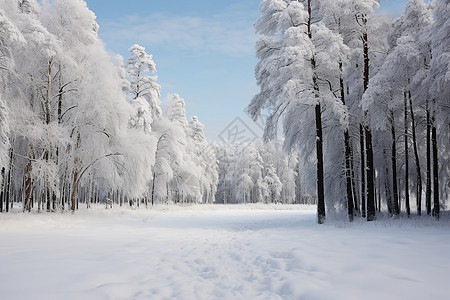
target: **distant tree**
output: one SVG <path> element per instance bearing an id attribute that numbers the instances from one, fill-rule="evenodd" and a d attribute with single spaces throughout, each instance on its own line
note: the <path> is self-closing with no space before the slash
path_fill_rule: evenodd
<path id="1" fill-rule="evenodd" d="M 156 83 L 157 77 L 145 75 L 146 72 L 155 73 L 156 71 L 156 65 L 151 55 L 146 53 L 144 47 L 134 44 L 129 50 L 132 54 L 128 59 L 126 68 L 130 83 L 131 101 L 134 112 L 130 122 L 131 126 L 142 126 L 146 132 L 150 133 L 152 120 L 160 118 L 162 113 L 159 99 L 161 86 Z"/>
<path id="2" fill-rule="evenodd" d="M 174 195 L 174 199 L 178 202 L 203 202 L 203 191 L 200 185 L 202 168 L 199 164 L 195 162 L 194 145 L 190 140 L 188 122 L 186 118 L 185 103 L 184 99 L 177 94 L 169 95 L 167 106 L 167 119 L 172 123 L 172 133 L 175 135 L 176 147 L 179 154 L 174 157 L 171 161 L 172 168 L 174 172 L 174 176 L 171 182 Z"/>
<path id="3" fill-rule="evenodd" d="M 201 168 L 200 181 L 200 187 L 202 190 L 203 203 L 214 203 L 218 177 L 217 162 L 214 146 L 208 144 L 204 132 L 204 125 L 199 121 L 197 116 L 192 116 L 189 122 L 188 137 L 194 147 L 191 151 L 195 164 Z"/>

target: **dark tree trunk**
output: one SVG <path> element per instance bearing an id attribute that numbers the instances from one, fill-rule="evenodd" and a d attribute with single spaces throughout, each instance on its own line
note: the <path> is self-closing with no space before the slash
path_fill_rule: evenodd
<path id="1" fill-rule="evenodd" d="M 363 72 L 364 79 L 363 84 L 364 92 L 367 90 L 369 82 L 369 53 L 368 38 L 367 33 L 368 32 L 364 31 L 362 36 L 363 46 L 364 67 L 364 74 Z M 365 19 L 365 15 L 363 18 Z M 364 21 L 367 22 L 367 21 L 368 20 Z"/>
<path id="2" fill-rule="evenodd" d="M 366 150 L 365 148 L 367 164 L 366 169 L 367 185 L 366 189 L 367 193 L 367 221 L 371 221 L 375 220 L 375 212 L 374 177 L 374 170 L 373 153 L 372 136 L 370 128 L 366 125 L 364 126 L 365 142 Z M 368 86 L 369 78 L 369 67 L 368 44 L 367 34 L 365 31 L 363 35 L 364 53 L 364 91 L 366 91 Z"/>
<path id="3" fill-rule="evenodd" d="M 374 198 L 373 202 L 375 206 L 375 212 L 378 211 L 377 198 L 378 189 L 377 188 L 377 177 L 375 176 L 375 172 L 372 173 L 374 173 L 373 176 L 373 198 Z"/>
<path id="4" fill-rule="evenodd" d="M 0 193 L 0 212 L 3 212 L 3 201 L 4 195 L 5 179 L 5 169 L 6 168 L 2 167 L 1 172 L 1 179 L 2 181 Z"/>
<path id="5" fill-rule="evenodd" d="M 381 186 L 381 180 L 378 180 L 378 212 L 381 212 L 381 189 L 382 191 Z"/>
<path id="6" fill-rule="evenodd" d="M 25 179 L 25 190 L 24 207 L 24 211 L 26 210 L 30 211 L 31 206 L 32 202 L 32 180 L 30 174 L 32 168 L 31 161 L 31 159 L 27 164 L 26 168 L 25 169 L 25 175 L 24 173 Z"/>
<path id="7" fill-rule="evenodd" d="M 345 130 L 344 135 L 345 144 L 345 148 L 346 180 L 347 199 L 348 205 L 348 212 L 349 222 L 353 221 L 354 209 L 354 203 L 352 189 L 351 168 L 351 164 L 350 162 L 351 158 L 350 139 L 348 130 Z"/>
<path id="8" fill-rule="evenodd" d="M 6 206 L 5 207 L 6 212 L 9 212 L 11 195 L 10 197 L 11 186 L 12 170 L 14 166 L 13 162 L 14 154 L 13 147 L 11 147 L 9 153 L 9 167 L 7 172 L 7 176 L 5 190 L 5 202 Z"/>
<path id="9" fill-rule="evenodd" d="M 47 212 L 50 212 L 51 210 L 51 202 L 50 191 L 48 187 L 46 189 L 46 195 L 45 193 L 46 201 L 46 208 Z"/>
<path id="10" fill-rule="evenodd" d="M 396 145 L 396 138 L 395 127 L 393 123 L 393 120 L 394 116 L 392 111 L 391 114 L 392 121 L 391 128 L 391 136 L 392 140 L 391 153 L 392 175 L 393 189 L 393 209 L 394 215 L 398 216 L 399 214 L 399 198 L 398 194 L 397 173 L 397 166 Z"/>
<path id="11" fill-rule="evenodd" d="M 72 189 L 71 198 L 71 210 L 74 212 L 78 207 L 78 203 L 76 195 L 77 191 L 77 186 L 78 172 L 75 168 L 73 179 Z"/>
<path id="12" fill-rule="evenodd" d="M 367 127 L 365 127 L 366 148 L 367 166 L 367 221 L 372 221 L 376 219 L 375 205 L 374 182 L 374 169 L 373 152 L 372 137 L 371 130 Z"/>
<path id="13" fill-rule="evenodd" d="M 385 187 L 385 193 L 388 211 L 390 216 L 392 216 L 394 212 L 392 197 L 389 180 L 389 167 L 388 167 L 386 151 L 383 151 L 386 163 L 385 166 L 385 183 L 384 181 Z"/>
<path id="14" fill-rule="evenodd" d="M 359 208 L 357 196 L 358 195 L 356 189 L 355 177 L 354 166 L 354 162 L 353 147 L 350 148 L 351 152 L 350 160 L 351 166 L 352 185 L 353 198 L 354 200 L 354 206 L 355 212 L 359 212 Z"/>
<path id="15" fill-rule="evenodd" d="M 65 175 L 63 179 L 65 181 L 62 184 L 62 191 L 60 197 L 60 207 L 62 211 L 65 209 L 65 203 L 67 190 L 66 177 Z"/>
<path id="16" fill-rule="evenodd" d="M 366 152 L 367 168 L 366 166 L 367 186 L 367 221 L 372 221 L 376 219 L 375 212 L 375 206 L 374 183 L 374 166 L 373 155 L 372 134 L 369 125 L 364 126 Z M 368 37 L 366 28 L 365 27 L 362 36 L 363 46 L 364 68 L 363 77 L 364 75 L 364 92 L 367 90 L 369 82 L 369 54 Z M 364 13 L 361 17 L 361 21 L 364 27 L 366 26 L 367 22 L 367 17 Z"/>
<path id="17" fill-rule="evenodd" d="M 365 148 L 365 144 L 364 139 L 365 141 L 364 133 L 364 129 L 362 124 L 360 124 L 360 139 L 361 159 L 361 215 L 364 219 L 366 216 L 366 180 L 365 175 L 366 177 Z"/>
<path id="18" fill-rule="evenodd" d="M 410 217 L 410 209 L 409 190 L 409 164 L 408 143 L 408 109 L 407 92 L 404 92 L 404 136 L 405 158 L 405 205 L 407 216 Z"/>
<path id="19" fill-rule="evenodd" d="M 427 146 L 426 153 L 426 163 L 427 167 L 426 174 L 427 178 L 426 179 L 426 205 L 427 215 L 431 215 L 431 160 L 431 123 L 429 107 L 429 101 L 427 101 L 426 114 L 426 124 L 427 122 L 426 129 L 426 148 Z"/>
<path id="20" fill-rule="evenodd" d="M 11 170 L 8 170 L 7 177 L 7 182 L 5 188 L 5 211 L 8 212 L 9 212 L 10 202 L 10 188 L 11 182 Z"/>
<path id="21" fill-rule="evenodd" d="M 412 132 L 413 144 L 415 160 L 417 181 L 416 201 L 417 207 L 417 213 L 420 217 L 421 214 L 422 196 L 422 183 L 421 170 L 418 151 L 417 140 L 416 131 L 415 118 L 412 103 L 411 97 L 411 93 L 409 92 L 408 94 L 410 107 L 410 111 L 412 127 Z"/>
<path id="22" fill-rule="evenodd" d="M 350 137 L 348 128 L 344 128 L 344 136 L 345 158 L 345 167 L 346 183 L 347 201 L 348 217 L 350 222 L 354 221 L 353 220 L 354 212 L 354 203 L 352 189 L 351 166 L 351 150 Z M 339 61 L 339 67 L 341 75 L 340 78 L 340 91 L 341 101 L 344 106 L 346 106 L 345 97 L 344 85 L 344 81 L 342 75 L 342 61 Z"/>
<path id="23" fill-rule="evenodd" d="M 368 169 L 372 170 L 370 163 L 370 159 L 368 155 L 370 151 L 373 153 L 373 149 L 369 151 L 368 147 L 372 147 L 372 142 L 371 133 L 368 127 L 364 126 L 360 123 L 360 136 L 361 158 L 361 197 L 362 217 L 366 217 L 366 198 L 370 194 L 374 195 L 370 190 L 369 176 Z M 365 27 L 367 23 L 367 19 L 365 14 L 360 14 L 362 15 L 356 16 L 358 22 L 363 28 L 363 33 L 361 37 L 363 44 L 363 58 L 364 62 L 363 77 L 363 88 L 364 92 L 367 90 L 369 81 L 369 54 L 368 39 L 367 32 Z M 367 187 L 366 184 L 366 174 L 367 176 Z M 367 207 L 372 204 L 367 203 Z M 363 116 L 366 117 L 366 111 Z M 367 216 L 368 220 L 369 218 L 368 214 Z M 369 201 L 368 197 L 367 201 Z M 373 179 L 372 182 L 373 185 Z"/>
<path id="24" fill-rule="evenodd" d="M 325 221 L 325 209 L 324 188 L 324 181 L 323 158 L 323 143 L 322 141 L 323 137 L 322 133 L 321 112 L 321 107 L 319 102 L 315 107 L 316 129 L 316 140 L 317 162 L 317 184 L 318 200 L 317 209 L 318 223 L 322 225 Z"/>
<path id="25" fill-rule="evenodd" d="M 156 175 L 154 171 L 153 173 L 152 188 L 151 201 L 151 205 L 154 206 L 154 191 L 155 183 Z"/>
<path id="26" fill-rule="evenodd" d="M 438 161 L 437 140 L 437 132 L 436 127 L 433 123 L 432 128 L 432 138 L 431 136 L 432 141 L 433 163 L 433 188 L 434 192 L 433 195 L 434 203 L 433 210 L 433 214 L 438 221 L 440 217 L 439 189 L 438 167 Z"/>
<path id="27" fill-rule="evenodd" d="M 321 110 L 321 106 L 319 96 L 319 87 L 317 83 L 316 68 L 316 63 L 314 53 L 310 61 L 313 74 L 313 86 L 317 102 L 315 106 L 316 139 L 317 168 L 317 197 L 318 195 L 317 211 L 318 223 L 322 225 L 325 221 L 325 210 L 324 187 L 323 150 L 323 138 L 322 129 Z M 307 32 L 308 36 L 310 40 L 312 40 L 311 21 L 311 0 L 308 0 L 308 9 Z"/>

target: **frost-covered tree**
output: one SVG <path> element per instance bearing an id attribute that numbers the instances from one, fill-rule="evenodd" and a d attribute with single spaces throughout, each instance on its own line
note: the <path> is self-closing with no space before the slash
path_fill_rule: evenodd
<path id="1" fill-rule="evenodd" d="M 66 114 L 63 121 L 70 130 L 72 144 L 65 153 L 71 159 L 65 159 L 68 168 L 72 170 L 73 176 L 71 192 L 71 208 L 75 210 L 78 187 L 80 183 L 87 184 L 94 178 L 98 176 L 104 178 L 104 183 L 114 188 L 122 184 L 124 176 L 128 175 L 121 165 L 122 154 L 117 151 L 122 148 L 120 136 L 126 132 L 129 110 L 121 86 L 121 80 L 104 47 L 97 34 L 98 26 L 95 21 L 95 16 L 87 7 L 85 1 L 67 0 L 58 0 L 48 4 L 47 13 L 43 15 L 48 18 L 44 23 L 50 27 L 54 33 L 63 43 L 63 47 L 71 50 L 65 52 L 75 63 L 74 67 L 68 66 L 62 76 L 69 82 L 75 82 L 72 86 L 73 92 L 64 94 L 63 107 L 75 107 Z M 61 30 L 65 26 L 70 26 L 71 32 Z M 62 24 L 54 24 L 56 20 Z"/>
<path id="2" fill-rule="evenodd" d="M 189 122 L 188 138 L 193 146 L 194 148 L 190 150 L 193 157 L 193 161 L 201 168 L 200 187 L 202 190 L 203 203 L 213 203 L 215 196 L 218 177 L 217 164 L 217 160 L 215 155 L 214 146 L 210 144 L 208 144 L 204 133 L 204 125 L 200 122 L 196 116 L 192 116 Z"/>
<path id="3" fill-rule="evenodd" d="M 168 103 L 167 117 L 169 121 L 173 122 L 182 127 L 183 127 L 183 129 L 187 128 L 188 123 L 186 117 L 186 112 L 185 107 L 186 105 L 184 99 L 182 98 L 177 94 L 174 94 L 169 96 Z"/>
<path id="4" fill-rule="evenodd" d="M 257 148 L 266 166 L 274 166 L 277 176 L 282 184 L 282 188 L 280 198 L 275 200 L 284 203 L 296 203 L 296 182 L 298 174 L 298 155 L 297 151 L 283 152 L 283 142 L 279 140 L 272 141 L 274 142 L 257 145 Z"/>
<path id="5" fill-rule="evenodd" d="M 226 144 L 216 147 L 216 153 L 218 161 L 218 169 L 219 177 L 216 198 L 216 202 L 221 203 L 295 203 L 295 198 L 297 171 L 297 159 L 290 154 L 283 153 L 281 141 L 272 141 L 265 143 L 243 143 L 235 145 L 230 145 Z"/>
<path id="6" fill-rule="evenodd" d="M 216 203 L 232 203 L 231 186 L 232 188 L 232 179 L 229 174 L 234 157 L 234 153 L 233 148 L 228 144 L 226 143 L 222 145 L 215 145 L 215 151 L 218 162 L 218 180 L 217 189 L 216 193 L 215 198 Z"/>
<path id="7" fill-rule="evenodd" d="M 151 107 L 145 99 L 141 97 L 131 100 L 131 107 L 133 111 L 132 115 L 130 116 L 129 125 L 130 128 L 141 130 L 147 134 L 151 134 L 151 127 L 153 120 Z"/>
<path id="8" fill-rule="evenodd" d="M 36 11 L 22 9 L 18 6 L 15 10 L 16 23 L 23 33 L 23 37 L 27 43 L 27 47 L 19 48 L 14 53 L 14 58 L 16 62 L 16 72 L 21 75 L 19 86 L 23 87 L 16 97 L 15 104 L 10 106 L 11 113 L 15 116 L 15 120 L 13 136 L 14 152 L 27 159 L 25 171 L 21 180 L 14 176 L 15 182 L 25 182 L 24 210 L 30 204 L 31 192 L 34 188 L 38 202 L 38 211 L 46 204 L 46 210 L 55 209 L 56 199 L 59 194 L 59 174 L 57 158 L 57 148 L 69 141 L 68 134 L 56 120 L 56 112 L 58 95 L 63 93 L 57 86 L 58 71 L 60 63 L 68 57 L 63 52 L 63 45 L 42 23 L 40 19 L 41 15 Z M 18 158 L 14 165 L 21 166 L 22 158 Z M 21 140 L 21 144 L 16 146 L 15 139 Z"/>
<path id="9" fill-rule="evenodd" d="M 420 207 L 422 188 L 420 165 L 415 132 L 415 123 L 412 123 L 412 135 L 409 131 L 410 118 L 414 119 L 411 97 L 411 91 L 414 87 L 414 79 L 426 66 L 426 55 L 423 51 L 427 48 L 420 44 L 420 37 L 431 23 L 431 15 L 423 1 L 410 1 L 402 15 L 396 22 L 391 36 L 393 47 L 378 71 L 372 78 L 364 97 L 363 107 L 370 112 L 372 122 L 371 127 L 375 129 L 390 132 L 391 138 L 391 163 L 392 185 L 389 189 L 393 195 L 393 200 L 387 199 L 389 211 L 397 216 L 400 212 L 399 195 L 402 190 L 404 194 L 407 214 L 410 215 L 409 186 L 409 136 L 413 135 L 413 147 L 416 161 L 417 185 L 416 193 L 418 209 L 420 213 Z M 397 138 L 399 130 L 403 132 L 404 140 L 403 144 L 404 154 L 404 186 L 400 190 L 397 165 L 398 163 L 397 152 L 399 152 Z"/>
<path id="10" fill-rule="evenodd" d="M 59 210 L 69 207 L 75 211 L 80 204 L 106 200 L 121 204 L 127 199 L 138 204 L 146 197 L 152 183 L 158 184 L 158 179 L 165 187 L 165 199 L 193 201 L 213 201 L 217 180 L 216 161 L 204 165 L 203 158 L 196 162 L 195 155 L 207 144 L 203 134 L 203 125 L 194 118 L 189 128 L 184 112 L 183 124 L 162 119 L 159 101 L 160 86 L 156 82 L 156 77 L 146 75 L 156 71 L 151 55 L 146 54 L 144 48 L 137 45 L 130 48 L 132 54 L 125 68 L 120 59 L 109 57 L 97 33 L 98 27 L 94 15 L 83 0 L 58 0 L 48 1 L 22 0 L 10 1 L 0 0 L 0 133 L 2 178 L 1 199 L 6 199 L 7 209 L 13 204 L 10 199 L 22 200 L 24 210 L 38 209 Z M 154 174 L 163 171 L 156 180 Z"/>
<path id="11" fill-rule="evenodd" d="M 129 141 L 124 135 L 128 108 L 113 66 L 97 34 L 98 26 L 95 21 L 95 16 L 87 7 L 85 1 L 67 0 L 44 1 L 41 5 L 34 1 L 6 1 L 0 6 L 7 9 L 5 19 L 14 20 L 13 26 L 1 26 L 10 31 L 7 44 L 9 52 L 1 51 L 14 63 L 14 70 L 8 70 L 7 84 L 9 91 L 2 94 L 2 99 L 6 99 L 6 105 L 11 116 L 10 149 L 13 164 L 7 170 L 11 175 L 6 174 L 12 185 L 4 188 L 11 193 L 7 198 L 20 198 L 17 194 L 23 191 L 23 207 L 28 210 L 36 200 L 38 210 L 42 209 L 46 203 L 46 209 L 61 209 L 70 199 L 72 209 L 76 209 L 79 197 L 87 198 L 92 194 L 86 186 L 91 186 L 95 179 L 118 175 L 118 149 L 128 149 L 122 146 Z M 18 28 L 15 35 L 10 28 Z M 78 195 L 79 186 L 82 194 Z"/>
<path id="12" fill-rule="evenodd" d="M 129 87 L 131 95 L 130 101 L 133 109 L 133 113 L 130 120 L 130 126 L 132 127 L 143 128 L 144 132 L 151 133 L 151 125 L 154 120 L 160 118 L 162 113 L 159 99 L 161 86 L 156 82 L 158 77 L 145 75 L 145 73 L 156 73 L 156 65 L 151 55 L 146 53 L 144 47 L 134 44 L 129 50 L 132 54 L 128 59 L 126 68 L 129 80 Z"/>
<path id="13" fill-rule="evenodd" d="M 174 176 L 171 182 L 173 197 L 176 202 L 203 202 L 203 191 L 200 184 L 202 168 L 195 160 L 195 149 L 194 145 L 190 139 L 189 132 L 188 122 L 186 118 L 185 103 L 184 99 L 177 94 L 169 95 L 167 106 L 167 118 L 172 124 L 172 131 L 175 135 L 176 147 L 180 154 L 175 158 L 170 161 L 174 172 Z"/>
<path id="14" fill-rule="evenodd" d="M 152 169 L 152 176 L 150 184 L 150 196 L 149 196 L 152 206 L 156 202 L 167 202 L 169 193 L 169 182 L 173 179 L 174 173 L 172 162 L 175 160 L 180 160 L 181 153 L 177 147 L 177 143 L 174 137 L 176 136 L 174 132 L 172 132 L 170 123 L 163 119 L 156 124 L 155 131 L 157 138 L 155 156 L 155 163 Z"/>
<path id="15" fill-rule="evenodd" d="M 36 1 L 32 0 L 18 0 L 18 6 L 21 12 L 24 13 L 36 13 L 39 11 L 39 7 Z"/>
<path id="16" fill-rule="evenodd" d="M 375 46 L 380 42 L 372 37 L 372 19 L 377 20 L 381 16 L 371 17 L 372 10 L 379 5 L 377 0 L 358 0 L 352 1 L 340 0 L 338 1 L 327 1 L 326 4 L 320 6 L 320 13 L 326 26 L 337 34 L 341 35 L 345 44 L 349 49 L 339 64 L 339 87 L 337 93 L 343 105 L 345 122 L 341 125 L 344 136 L 344 146 L 345 161 L 344 165 L 346 182 L 347 205 L 349 218 L 352 219 L 352 211 L 354 207 L 358 212 L 358 201 L 364 206 L 362 212 L 365 217 L 365 193 L 366 187 L 365 183 L 366 173 L 364 150 L 359 153 L 361 158 L 361 190 L 365 191 L 361 193 L 361 202 L 357 199 L 356 181 L 354 168 L 356 163 L 357 148 L 352 143 L 358 134 L 364 148 L 364 128 L 359 129 L 363 134 L 355 132 L 355 124 L 363 122 L 364 115 L 359 106 L 362 94 L 369 77 L 369 57 L 373 58 L 382 51 Z M 334 157 L 332 161 L 340 158 Z M 334 144 L 335 148 L 340 146 Z M 349 204 L 353 201 L 354 205 Z"/>
<path id="17" fill-rule="evenodd" d="M 267 189 L 267 192 L 264 193 L 265 198 L 264 201 L 266 203 L 273 203 L 277 202 L 280 198 L 283 185 L 275 171 L 275 169 L 273 165 L 267 165 L 264 171 L 264 177 L 263 179 L 264 185 Z"/>
<path id="18" fill-rule="evenodd" d="M 9 117 L 7 108 L 5 103 L 0 93 L 0 164 L 1 166 L 5 166 L 7 164 L 8 160 L 8 150 L 10 145 L 9 140 Z"/>
<path id="19" fill-rule="evenodd" d="M 18 43 L 23 45 L 25 41 L 20 31 L 3 9 L 4 8 L 11 9 L 13 12 L 14 7 L 8 7 L 8 4 L 1 1 L 2 7 L 0 10 L 0 167 L 5 167 L 8 162 L 8 150 L 10 145 L 9 138 L 9 114 L 8 107 L 6 102 L 8 98 L 14 97 L 15 92 L 11 88 L 11 84 L 8 84 L 17 76 L 14 71 L 13 44 Z"/>
<path id="20" fill-rule="evenodd" d="M 431 128 L 431 144 L 433 160 L 433 215 L 439 219 L 440 213 L 440 200 L 439 195 L 441 191 L 439 186 L 439 182 L 448 185 L 449 179 L 448 157 L 449 139 L 449 132 L 450 124 L 449 117 L 450 89 L 449 85 L 450 75 L 450 57 L 449 53 L 450 41 L 449 35 L 450 25 L 450 21 L 448 17 L 450 10 L 450 3 L 445 0 L 434 0 L 434 22 L 430 29 L 431 53 L 431 57 L 430 65 L 425 84 L 428 91 L 427 97 L 431 100 L 431 118 L 430 122 Z M 446 174 L 446 180 L 438 173 Z M 444 191 L 449 189 L 443 188 Z"/>
<path id="21" fill-rule="evenodd" d="M 295 145 L 301 145 L 302 159 L 307 160 L 313 154 L 316 158 L 317 174 L 318 222 L 322 224 L 325 220 L 325 203 L 323 115 L 325 108 L 329 117 L 344 120 L 342 104 L 333 92 L 338 89 L 339 66 L 345 47 L 341 37 L 335 34 L 321 21 L 320 6 L 323 2 L 305 1 L 294 1 L 266 0 L 261 3 L 260 8 L 262 14 L 255 25 L 257 33 L 262 36 L 257 43 L 257 56 L 259 60 L 255 73 L 261 92 L 254 97 L 248 108 L 251 115 L 256 119 L 262 110 L 269 110 L 270 114 L 266 124 L 265 137 L 270 138 L 275 136 L 278 132 L 277 125 L 282 117 L 286 146 L 290 148 Z M 315 132 L 313 132 L 309 124 L 315 124 Z"/>

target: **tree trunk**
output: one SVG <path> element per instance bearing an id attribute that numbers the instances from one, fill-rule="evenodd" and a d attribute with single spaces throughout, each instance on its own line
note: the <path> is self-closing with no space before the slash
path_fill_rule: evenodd
<path id="1" fill-rule="evenodd" d="M 13 162 L 14 154 L 13 147 L 11 147 L 9 153 L 9 167 L 7 173 L 7 180 L 5 188 L 5 200 L 6 204 L 5 208 L 6 212 L 9 212 L 10 204 L 10 196 L 11 186 L 12 170 L 14 166 Z"/>
<path id="2" fill-rule="evenodd" d="M 365 28 L 362 36 L 363 46 L 363 52 L 364 66 L 363 77 L 364 75 L 363 84 L 364 92 L 367 90 L 369 82 L 369 54 L 368 37 L 366 29 Z M 363 16 L 364 20 L 364 24 L 366 24 L 367 20 L 365 15 Z"/>
<path id="3" fill-rule="evenodd" d="M 433 163 L 433 188 L 434 192 L 433 197 L 434 201 L 433 214 L 438 221 L 440 217 L 439 189 L 438 167 L 438 161 L 437 140 L 437 132 L 436 127 L 433 123 L 432 128 L 432 138 L 431 136 L 432 141 Z"/>
<path id="4" fill-rule="evenodd" d="M 351 165 L 351 169 L 352 185 L 352 189 L 354 202 L 354 206 L 355 212 L 359 212 L 359 208 L 357 196 L 358 195 L 356 189 L 355 177 L 354 164 L 354 160 L 353 147 L 350 148 L 351 152 L 350 161 Z"/>
<path id="5" fill-rule="evenodd" d="M 77 206 L 76 195 L 77 191 L 77 187 L 78 171 L 75 169 L 74 173 L 72 186 L 71 201 L 71 209 L 73 213 L 76 210 Z"/>
<path id="6" fill-rule="evenodd" d="M 323 158 L 323 141 L 322 143 L 323 137 L 322 133 L 321 112 L 321 107 L 319 102 L 315 107 L 316 129 L 316 140 L 317 162 L 317 191 L 318 195 L 317 214 L 319 224 L 323 224 L 325 221 L 325 209 L 324 188 L 324 181 Z"/>
<path id="7" fill-rule="evenodd" d="M 427 178 L 426 179 L 426 205 L 427 215 L 431 215 L 431 123 L 429 107 L 429 102 L 427 99 L 426 112 L 426 121 L 427 125 L 426 126 L 426 148 L 427 146 L 426 153 L 426 163 L 427 167 L 426 174 Z"/>
<path id="8" fill-rule="evenodd" d="M 58 124 L 60 125 L 62 122 L 62 103 L 63 97 L 64 87 L 62 84 L 62 74 L 61 65 L 59 65 L 59 86 L 60 88 L 58 96 L 58 105 L 57 114 Z M 64 183 L 59 187 L 63 190 L 61 193 L 59 202 L 59 206 L 63 211 L 64 209 L 64 189 L 65 185 Z M 56 150 L 56 164 L 59 168 L 59 148 L 57 145 Z M 54 210 L 56 209 L 56 205 L 57 199 L 56 195 L 53 191 L 52 195 L 53 199 Z"/>
<path id="9" fill-rule="evenodd" d="M 60 196 L 60 205 L 62 212 L 65 208 L 65 205 L 67 189 L 66 176 L 64 176 L 64 182 L 62 184 L 62 192 Z"/>
<path id="10" fill-rule="evenodd" d="M 353 220 L 354 212 L 354 203 L 352 189 L 351 166 L 351 150 L 350 137 L 348 128 L 344 128 L 344 136 L 345 158 L 345 167 L 346 183 L 347 201 L 348 217 L 350 222 L 354 221 Z M 346 106 L 345 98 L 344 83 L 342 72 L 342 61 L 339 61 L 339 67 L 341 75 L 340 78 L 340 91 L 341 101 L 344 106 Z"/>
<path id="11" fill-rule="evenodd" d="M 317 216 L 319 225 L 325 223 L 325 210 L 324 187 L 323 150 L 323 138 L 322 129 L 321 110 L 321 106 L 319 96 L 319 87 L 317 83 L 316 68 L 316 63 L 315 58 L 313 53 L 310 62 L 313 75 L 312 74 L 313 86 L 316 100 L 315 111 L 316 135 L 316 143 L 317 165 L 317 194 L 318 198 L 317 209 Z M 312 40 L 311 21 L 311 0 L 308 0 L 308 9 L 307 32 L 308 36 L 310 40 Z"/>
<path id="12" fill-rule="evenodd" d="M 51 204 L 50 189 L 48 187 L 48 182 L 45 184 L 47 185 L 46 190 L 46 203 L 47 207 L 46 208 L 47 212 L 50 212 L 51 210 Z"/>
<path id="13" fill-rule="evenodd" d="M 375 175 L 375 174 L 373 175 L 374 181 L 374 201 L 375 213 L 378 209 L 377 202 L 377 191 L 378 193 L 377 186 L 377 179 Z"/>
<path id="14" fill-rule="evenodd" d="M 366 176 L 365 156 L 365 144 L 364 139 L 365 141 L 363 125 L 361 123 L 360 125 L 360 139 L 361 159 L 361 215 L 364 219 L 366 216 L 366 182 L 365 174 Z"/>
<path id="15" fill-rule="evenodd" d="M 374 168 L 373 155 L 372 134 L 369 125 L 364 126 L 366 152 L 367 168 L 366 166 L 367 186 L 367 221 L 372 221 L 376 218 L 375 214 L 375 210 L 374 179 Z M 364 85 L 364 92 L 367 90 L 369 82 L 369 51 L 367 30 L 368 29 L 364 28 L 362 37 L 363 45 L 364 69 L 363 75 L 364 79 L 363 83 Z M 367 22 L 367 17 L 364 13 L 362 16 L 362 22 L 365 27 Z M 367 115 L 365 112 L 365 118 Z"/>
<path id="16" fill-rule="evenodd" d="M 392 216 L 394 213 L 393 203 L 392 199 L 392 195 L 390 187 L 389 178 L 389 169 L 387 161 L 388 161 L 386 152 L 384 149 L 383 152 L 385 159 L 386 162 L 385 167 L 385 183 L 384 181 L 385 187 L 385 193 L 388 211 L 390 216 Z"/>
<path id="17" fill-rule="evenodd" d="M 381 212 L 381 197 L 382 199 L 381 194 L 381 180 L 378 180 L 378 212 Z"/>
<path id="18" fill-rule="evenodd" d="M 395 127 L 393 121 L 394 116 L 392 110 L 391 112 L 391 116 L 392 120 L 391 129 L 392 140 L 391 153 L 392 174 L 393 190 L 394 211 L 394 215 L 398 216 L 399 214 L 399 198 L 398 194 L 397 175 L 397 167 L 396 146 L 396 138 Z"/>
<path id="19" fill-rule="evenodd" d="M 348 217 L 350 222 L 354 221 L 353 220 L 354 210 L 354 206 L 352 190 L 351 168 L 350 160 L 351 160 L 350 138 L 348 130 L 345 130 L 344 134 L 345 146 L 345 156 L 346 178 L 346 187 L 347 193 L 348 213 Z"/>
<path id="20" fill-rule="evenodd" d="M 416 202 L 417 206 L 417 213 L 420 217 L 421 214 L 422 194 L 422 183 L 421 170 L 418 151 L 417 140 L 416 131 L 415 118 L 412 103 L 411 97 L 411 93 L 409 92 L 408 94 L 410 107 L 410 111 L 412 127 L 412 132 L 413 144 L 415 160 L 417 181 Z"/>
<path id="21" fill-rule="evenodd" d="M 367 166 L 367 221 L 374 221 L 376 218 L 375 205 L 374 182 L 374 169 L 373 152 L 372 137 L 371 130 L 367 127 L 365 127 L 366 148 Z"/>
<path id="22" fill-rule="evenodd" d="M 25 171 L 25 193 L 24 206 L 24 210 L 26 210 L 30 211 L 31 204 L 32 190 L 32 180 L 30 174 L 32 166 L 31 164 L 31 160 L 28 161 Z"/>
<path id="23" fill-rule="evenodd" d="M 7 176 L 7 180 L 5 188 L 5 211 L 8 212 L 9 212 L 10 200 L 10 194 L 11 174 L 11 170 L 8 170 Z"/>
<path id="24" fill-rule="evenodd" d="M 156 175 L 154 171 L 153 174 L 152 187 L 151 202 L 152 208 L 154 205 L 154 193 L 155 183 Z"/>
<path id="25" fill-rule="evenodd" d="M 405 90 L 404 95 L 404 136 L 405 158 L 405 205 L 407 216 L 410 217 L 410 210 L 409 189 L 409 165 L 408 144 L 408 108 L 407 93 Z"/>
<path id="26" fill-rule="evenodd" d="M 5 169 L 6 168 L 2 167 L 1 172 L 1 181 L 2 179 L 0 194 L 0 212 L 3 212 L 3 200 L 4 196 L 5 178 Z"/>

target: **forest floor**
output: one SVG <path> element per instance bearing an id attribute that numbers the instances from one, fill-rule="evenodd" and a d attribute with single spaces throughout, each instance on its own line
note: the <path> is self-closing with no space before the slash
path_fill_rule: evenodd
<path id="1" fill-rule="evenodd" d="M 0 214 L 0 299 L 246 299 L 448 299 L 450 276 L 450 222 L 446 220 L 437 221 L 427 217 L 417 220 L 398 219 L 373 222 L 356 221 L 351 224 L 341 221 L 329 221 L 324 225 L 317 225 L 314 207 L 305 206 L 210 205 L 185 207 L 158 206 L 151 210 L 122 208 L 107 210 L 99 207 L 88 210 L 82 209 L 75 213 Z"/>

